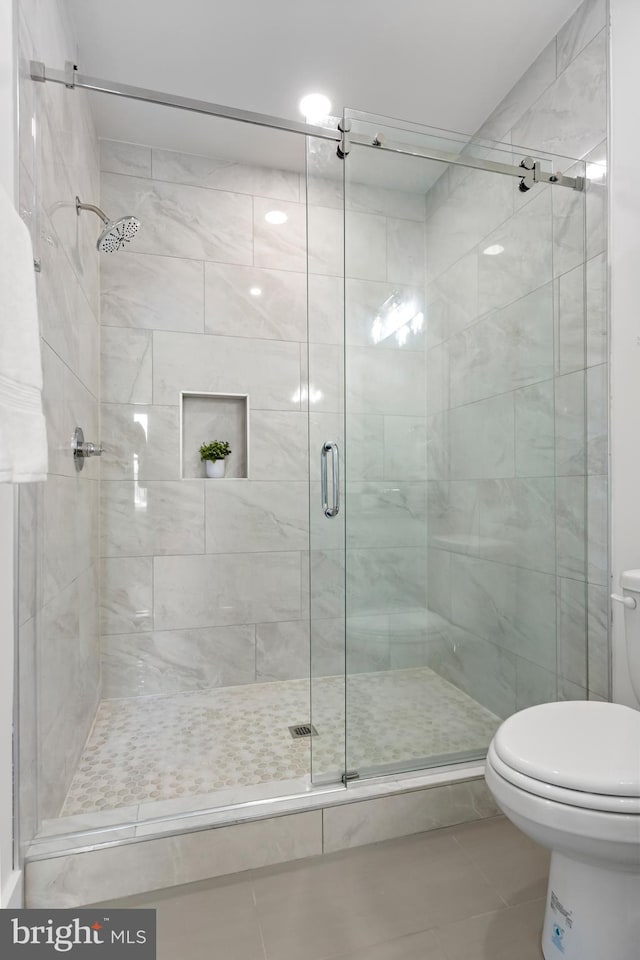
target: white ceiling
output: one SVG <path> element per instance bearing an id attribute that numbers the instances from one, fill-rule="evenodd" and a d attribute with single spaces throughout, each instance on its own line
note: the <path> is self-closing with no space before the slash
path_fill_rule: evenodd
<path id="1" fill-rule="evenodd" d="M 156 0 L 67 0 L 77 32 L 79 70 L 88 75 L 300 120 L 297 104 L 306 92 L 321 91 L 330 97 L 338 114 L 344 106 L 460 132 L 474 132 L 576 8 L 579 0 L 460 0 L 324 0 Z M 92 96 L 99 136 L 213 156 L 229 157 L 299 170 L 303 155 L 303 138 L 98 94 Z"/>

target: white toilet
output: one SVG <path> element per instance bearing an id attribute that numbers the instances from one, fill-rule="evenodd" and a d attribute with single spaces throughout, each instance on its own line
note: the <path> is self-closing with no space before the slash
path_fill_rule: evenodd
<path id="1" fill-rule="evenodd" d="M 524 833 L 552 851 L 542 943 L 545 960 L 640 960 L 640 712 L 620 704 L 573 701 L 540 705 L 519 712 L 503 722 L 490 745 L 485 772 L 486 782 L 503 812 Z M 630 677 L 640 702 L 640 569 L 622 574 L 621 583 L 625 599 L 625 629 Z"/>

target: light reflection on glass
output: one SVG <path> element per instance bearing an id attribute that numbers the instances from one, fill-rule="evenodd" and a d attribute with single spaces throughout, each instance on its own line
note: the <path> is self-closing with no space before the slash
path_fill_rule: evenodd
<path id="1" fill-rule="evenodd" d="M 147 496 L 147 488 L 140 485 L 139 480 L 140 457 L 139 453 L 134 451 L 133 456 L 134 501 L 134 509 L 141 511 L 146 511 L 148 503 Z M 145 445 L 148 439 L 148 414 L 140 413 L 134 413 L 133 418 L 135 424 L 138 424 L 144 433 Z"/>
<path id="2" fill-rule="evenodd" d="M 408 341 L 410 334 L 417 335 L 424 327 L 424 314 L 419 308 L 415 299 L 404 300 L 401 294 L 396 292 L 386 299 L 373 321 L 371 329 L 371 336 L 374 343 L 380 343 L 395 335 L 396 342 L 403 347 Z"/>
<path id="3" fill-rule="evenodd" d="M 311 404 L 318 403 L 323 398 L 323 394 L 324 393 L 310 384 L 308 390 L 306 386 L 296 390 L 291 399 L 293 403 L 307 402 L 307 398 Z"/>

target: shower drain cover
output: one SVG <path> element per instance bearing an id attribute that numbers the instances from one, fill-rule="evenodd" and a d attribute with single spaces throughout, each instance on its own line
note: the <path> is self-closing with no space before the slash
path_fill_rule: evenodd
<path id="1" fill-rule="evenodd" d="M 303 723 L 290 726 L 288 729 L 293 739 L 304 738 L 306 737 L 317 736 L 317 731 L 315 727 L 308 723 Z"/>

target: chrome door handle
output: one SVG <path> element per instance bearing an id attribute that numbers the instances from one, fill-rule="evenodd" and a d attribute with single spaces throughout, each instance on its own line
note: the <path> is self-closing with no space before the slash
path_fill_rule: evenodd
<path id="1" fill-rule="evenodd" d="M 340 505 L 339 496 L 339 485 L 340 481 L 339 470 L 339 451 L 336 442 L 326 441 L 322 446 L 321 455 L 321 484 L 322 506 L 324 515 L 328 518 L 334 518 L 339 512 Z M 327 455 L 330 451 L 332 455 L 332 479 L 333 489 L 332 506 L 329 505 L 328 494 L 327 459 Z"/>

